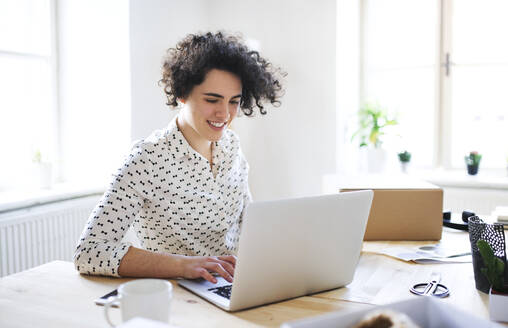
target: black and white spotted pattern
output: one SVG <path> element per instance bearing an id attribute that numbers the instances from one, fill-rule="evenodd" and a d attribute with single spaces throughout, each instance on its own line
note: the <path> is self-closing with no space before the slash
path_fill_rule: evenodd
<path id="1" fill-rule="evenodd" d="M 147 138 L 135 143 L 123 166 L 114 174 L 111 184 L 90 216 L 78 243 L 74 258 L 76 269 L 82 273 L 100 275 L 118 276 L 118 269 L 121 260 L 132 244 L 121 242 L 127 230 L 132 224 L 143 248 L 151 251 L 187 255 L 209 256 L 232 254 L 236 253 L 243 212 L 246 206 L 251 200 L 248 184 L 248 164 L 241 151 L 237 135 L 232 130 L 226 130 L 220 140 L 212 144 L 213 169 L 205 158 L 190 147 L 173 119 L 165 130 L 157 130 Z"/>

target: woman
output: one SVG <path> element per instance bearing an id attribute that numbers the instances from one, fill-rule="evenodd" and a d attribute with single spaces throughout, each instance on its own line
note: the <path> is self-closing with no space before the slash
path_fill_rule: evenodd
<path id="1" fill-rule="evenodd" d="M 278 105 L 281 91 L 279 72 L 256 52 L 248 50 L 237 37 L 219 34 L 189 35 L 168 52 L 163 65 L 161 82 L 168 100 L 167 104 L 173 107 L 182 106 L 181 110 L 165 129 L 155 131 L 148 137 L 135 143 L 123 166 L 117 171 L 108 189 L 91 214 L 79 241 L 74 257 L 75 267 L 80 273 L 115 276 L 171 278 L 175 277 L 194 278 L 201 277 L 215 284 L 214 272 L 231 282 L 234 274 L 235 256 L 244 210 L 251 197 L 248 185 L 248 165 L 241 151 L 237 135 L 228 128 L 240 109 L 248 116 L 252 116 L 254 106 L 264 115 L 263 100 Z M 131 224 L 136 231 L 142 249 L 121 241 Z"/>

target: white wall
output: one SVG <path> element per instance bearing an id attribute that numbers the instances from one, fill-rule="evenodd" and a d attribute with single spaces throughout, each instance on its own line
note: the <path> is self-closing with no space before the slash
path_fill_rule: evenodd
<path id="1" fill-rule="evenodd" d="M 219 29 L 234 32 L 241 32 L 245 37 L 259 41 L 262 54 L 275 64 L 281 66 L 288 74 L 285 86 L 287 92 L 279 109 L 268 108 L 269 114 L 264 117 L 249 118 L 245 117 L 239 118 L 233 126 L 242 139 L 242 146 L 251 166 L 250 183 L 253 195 L 256 200 L 315 194 L 320 193 L 322 175 L 335 172 L 336 142 L 335 126 L 336 122 L 335 76 L 336 28 L 336 5 L 334 0 L 313 1 L 299 0 L 261 1 L 247 0 L 243 1 L 223 0 L 207 1 L 131 0 L 130 11 L 132 102 L 132 139 L 147 136 L 152 130 L 166 125 L 171 115 L 165 108 L 162 90 L 155 84 L 160 77 L 160 62 L 165 49 L 175 44 L 181 37 L 193 32 Z"/>
<path id="2" fill-rule="evenodd" d="M 353 1 L 337 1 L 337 41 L 336 48 L 337 70 L 336 74 L 337 80 L 337 117 L 336 121 L 337 133 L 337 146 L 336 171 L 343 174 L 359 172 L 364 167 L 358 167 L 360 154 L 358 151 L 358 141 L 351 142 L 352 129 L 352 125 L 360 104 L 360 89 L 361 45 L 360 0 Z"/>
<path id="3" fill-rule="evenodd" d="M 276 65 L 281 66 L 288 74 L 285 87 L 286 91 L 281 107 L 276 109 L 268 108 L 269 112 L 266 116 L 253 119 L 242 117 L 235 126 L 242 140 L 242 145 L 251 166 L 250 184 L 255 200 L 318 194 L 321 190 L 321 175 L 335 171 L 335 113 L 336 107 L 335 92 L 336 10 L 334 0 L 320 1 L 294 0 L 272 1 L 247 0 L 241 1 L 221 0 L 215 2 L 210 11 L 213 18 L 211 28 L 242 32 L 245 37 L 260 41 L 261 53 Z"/>
<path id="4" fill-rule="evenodd" d="M 64 162 L 60 163 L 63 168 L 63 175 L 60 179 L 87 184 L 104 185 L 109 181 L 111 173 L 119 166 L 129 147 L 130 105 L 129 32 L 129 4 L 122 0 L 111 0 L 107 1 L 95 0 L 82 1 L 60 0 L 57 4 L 58 46 L 59 68 L 58 78 L 60 89 L 59 99 L 62 128 L 60 140 Z"/>
<path id="5" fill-rule="evenodd" d="M 176 111 L 165 105 L 166 101 L 162 88 L 157 85 L 161 77 L 161 71 L 162 59 L 167 49 L 174 46 L 177 42 L 188 34 L 206 30 L 208 23 L 208 16 L 206 10 L 206 0 L 188 0 L 184 1 L 172 0 L 130 0 L 130 43 L 131 65 L 131 86 L 132 90 L 131 99 L 132 107 L 131 120 L 131 140 L 141 139 L 149 135 L 153 130 L 165 127 L 176 113 Z"/>

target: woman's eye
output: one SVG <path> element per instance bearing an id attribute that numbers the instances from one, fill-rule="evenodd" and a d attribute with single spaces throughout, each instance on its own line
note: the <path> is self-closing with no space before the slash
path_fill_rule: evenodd
<path id="1" fill-rule="evenodd" d="M 206 102 L 211 103 L 215 103 L 218 101 L 215 99 L 206 99 L 205 98 Z"/>
<path id="2" fill-rule="evenodd" d="M 239 101 L 232 101 L 229 103 L 236 105 L 240 104 L 239 103 Z"/>

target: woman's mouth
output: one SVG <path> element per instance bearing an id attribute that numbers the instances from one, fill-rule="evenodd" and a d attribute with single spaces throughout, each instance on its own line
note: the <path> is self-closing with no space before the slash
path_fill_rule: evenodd
<path id="1" fill-rule="evenodd" d="M 219 122 L 211 121 L 207 121 L 208 125 L 214 130 L 217 131 L 221 131 L 226 126 L 226 122 Z"/>

